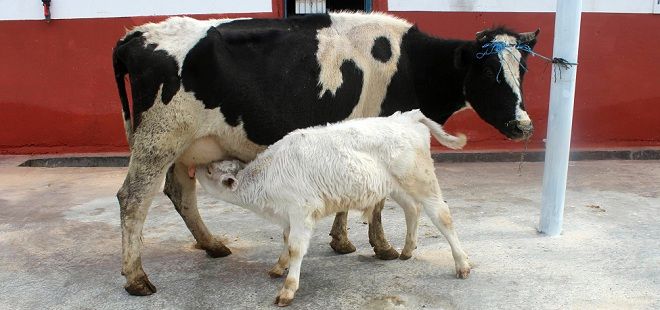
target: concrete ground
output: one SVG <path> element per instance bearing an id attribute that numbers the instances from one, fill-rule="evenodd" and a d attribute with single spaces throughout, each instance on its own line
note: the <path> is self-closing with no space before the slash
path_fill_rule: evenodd
<path id="1" fill-rule="evenodd" d="M 660 161 L 585 161 L 571 163 L 563 235 L 554 239 L 536 233 L 541 195 L 542 163 L 526 163 L 520 177 L 517 173 L 517 163 L 448 163 L 437 166 L 437 173 L 452 211 L 459 236 L 475 267 L 467 280 L 455 280 L 453 261 L 447 243 L 426 217 L 421 220 L 418 247 L 411 260 L 380 261 L 373 258 L 367 237 L 367 227 L 356 213 L 349 218 L 350 236 L 359 251 L 346 255 L 335 255 L 328 245 L 332 218 L 325 219 L 318 227 L 309 252 L 303 263 L 301 285 L 291 309 L 564 309 L 660 309 L 660 198 Z M 123 289 L 124 280 L 120 273 L 121 242 L 118 205 L 114 197 L 126 172 L 126 168 L 20 168 L 16 165 L 27 158 L 5 157 L 0 162 L 0 309 L 72 308 L 79 309 L 270 309 L 283 280 L 269 278 L 266 273 L 276 259 L 280 249 L 280 232 L 277 227 L 240 208 L 209 198 L 200 190 L 200 211 L 210 229 L 225 240 L 234 253 L 226 258 L 213 259 L 194 247 L 194 240 L 166 197 L 159 193 L 148 215 L 144 236 L 143 265 L 159 292 L 149 297 L 130 297 Z M 389 201 L 383 216 L 387 237 L 399 250 L 403 245 L 405 229 L 402 211 Z"/>

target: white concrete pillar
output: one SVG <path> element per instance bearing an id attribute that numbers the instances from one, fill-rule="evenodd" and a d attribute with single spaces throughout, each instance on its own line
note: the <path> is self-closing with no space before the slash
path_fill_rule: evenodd
<path id="1" fill-rule="evenodd" d="M 556 236 L 561 233 L 565 200 L 566 185 L 569 155 L 577 66 L 572 66 L 567 69 L 559 69 L 555 63 L 552 70 L 550 100 L 544 169 L 541 218 L 540 216 L 539 231 L 550 236 Z M 557 0 L 553 56 L 562 58 L 572 63 L 577 63 L 582 5 L 582 0 Z"/>

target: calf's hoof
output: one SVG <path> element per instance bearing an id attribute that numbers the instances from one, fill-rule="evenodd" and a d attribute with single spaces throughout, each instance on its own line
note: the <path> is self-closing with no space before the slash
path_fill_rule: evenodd
<path id="1" fill-rule="evenodd" d="M 204 247 L 202 247 L 206 252 L 209 257 L 215 258 L 224 257 L 229 255 L 233 252 L 230 252 L 232 251 L 219 241 L 215 241 L 212 245 Z"/>
<path id="2" fill-rule="evenodd" d="M 133 281 L 126 283 L 124 287 L 127 292 L 131 295 L 138 296 L 145 296 L 150 295 L 157 292 L 156 288 L 148 279 L 146 275 L 142 275 Z"/>
<path id="3" fill-rule="evenodd" d="M 376 250 L 374 247 L 375 256 L 377 259 L 384 260 L 393 260 L 400 257 L 398 252 L 392 247 L 390 247 L 386 250 Z"/>
<path id="4" fill-rule="evenodd" d="M 268 271 L 268 275 L 272 278 L 278 278 L 283 276 L 285 270 L 279 267 L 280 266 L 275 266 L 270 270 Z"/>
<path id="5" fill-rule="evenodd" d="M 337 253 L 340 254 L 345 254 L 352 253 L 356 251 L 356 247 L 348 240 L 341 240 L 333 239 L 330 243 L 331 248 Z"/>
<path id="6" fill-rule="evenodd" d="M 402 253 L 399 257 L 400 260 L 407 260 L 411 258 L 412 257 L 412 253 Z"/>
<path id="7" fill-rule="evenodd" d="M 294 296 L 294 292 L 290 290 L 284 289 L 282 289 L 278 296 L 277 296 L 275 300 L 275 304 L 280 307 L 284 307 L 290 305 L 293 300 Z"/>
<path id="8" fill-rule="evenodd" d="M 464 267 L 466 268 L 457 269 L 456 273 L 456 277 L 460 279 L 464 279 L 468 278 L 468 277 L 470 273 L 470 267 Z"/>

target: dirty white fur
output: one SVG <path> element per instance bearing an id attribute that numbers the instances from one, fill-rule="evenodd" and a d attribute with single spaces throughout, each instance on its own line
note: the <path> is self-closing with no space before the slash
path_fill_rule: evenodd
<path id="1" fill-rule="evenodd" d="M 380 107 L 386 93 L 387 88 L 396 70 L 401 51 L 400 46 L 403 36 L 412 25 L 407 21 L 391 16 L 377 13 L 365 14 L 358 14 L 343 12 L 330 14 L 331 26 L 317 31 L 318 49 L 316 57 L 320 67 L 319 84 L 321 88 L 319 98 L 329 91 L 333 96 L 343 83 L 343 78 L 340 69 L 343 62 L 351 59 L 364 74 L 362 89 L 360 98 L 350 117 L 351 118 L 379 115 Z M 390 43 L 392 55 L 390 59 L 384 63 L 374 59 L 371 53 L 374 42 L 377 37 L 386 37 Z"/>
<path id="2" fill-rule="evenodd" d="M 454 136 L 447 134 L 440 125 L 427 118 L 418 109 L 404 113 L 398 113 L 386 118 L 367 118 L 294 131 L 258 155 L 256 159 L 245 167 L 238 161 L 222 161 L 198 168 L 197 178 L 206 191 L 224 200 L 242 206 L 283 227 L 287 246 L 270 273 L 275 276 L 281 276 L 290 261 L 289 274 L 277 300 L 279 305 L 287 305 L 292 300 L 299 283 L 300 264 L 308 246 L 316 222 L 321 218 L 339 211 L 356 210 L 364 212 L 370 218 L 371 208 L 387 196 L 392 197 L 404 209 L 407 225 L 406 244 L 401 255 L 409 258 L 416 245 L 417 220 L 422 207 L 451 244 L 457 276 L 465 279 L 469 273 L 470 265 L 453 228 L 448 207 L 444 202 L 434 171 L 434 167 L 430 152 L 429 130 L 440 143 L 451 148 L 461 148 L 465 143 L 465 135 Z"/>
<path id="3" fill-rule="evenodd" d="M 526 111 L 523 110 L 521 106 L 522 100 L 521 90 L 520 69 L 519 61 L 522 57 L 520 51 L 512 47 L 507 47 L 503 52 L 498 55 L 500 59 L 502 67 L 502 71 L 506 82 L 511 88 L 517 99 L 515 112 L 516 120 L 519 121 L 520 125 L 527 126 L 531 124 L 531 120 Z M 512 36 L 503 34 L 495 36 L 494 41 L 502 41 L 514 45 L 517 43 L 517 39 Z"/>

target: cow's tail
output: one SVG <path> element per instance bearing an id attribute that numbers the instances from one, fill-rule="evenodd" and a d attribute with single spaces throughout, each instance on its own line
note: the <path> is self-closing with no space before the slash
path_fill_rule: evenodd
<path id="1" fill-rule="evenodd" d="M 456 136 L 454 136 L 445 132 L 441 125 L 434 121 L 426 117 L 420 110 L 416 109 L 409 112 L 403 113 L 403 115 L 407 115 L 414 120 L 423 124 L 427 127 L 438 142 L 447 147 L 453 149 L 462 149 L 466 143 L 467 139 L 465 135 L 459 132 Z"/>
<path id="2" fill-rule="evenodd" d="M 123 40 L 120 40 L 113 50 L 113 66 L 115 77 L 115 81 L 117 86 L 122 107 L 122 111 L 126 136 L 130 146 L 132 143 L 133 130 L 131 112 L 124 78 L 128 73 L 127 67 L 121 56 Z"/>

